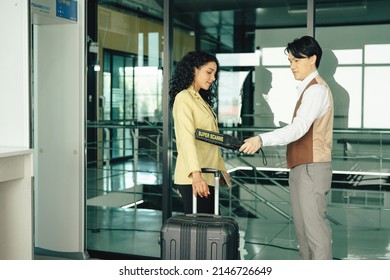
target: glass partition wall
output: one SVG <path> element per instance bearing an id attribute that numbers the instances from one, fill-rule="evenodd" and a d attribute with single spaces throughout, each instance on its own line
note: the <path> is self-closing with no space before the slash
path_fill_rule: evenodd
<path id="1" fill-rule="evenodd" d="M 97 1 L 96 12 L 97 24 L 96 28 L 98 49 L 97 58 L 101 69 L 96 74 L 97 93 L 96 119 L 88 122 L 89 131 L 94 130 L 96 137 L 92 143 L 88 143 L 88 149 L 95 150 L 97 161 L 88 160 L 87 176 L 87 247 L 92 257 L 105 258 L 117 258 L 123 255 L 137 255 L 141 258 L 158 258 L 159 254 L 155 249 L 157 242 L 155 234 L 159 229 L 161 222 L 161 204 L 159 200 L 161 196 L 161 134 L 162 68 L 163 23 L 161 18 L 151 14 L 145 14 L 136 7 L 138 1 L 130 1 L 128 6 L 119 1 Z M 151 2 L 149 9 L 154 9 L 161 15 L 163 7 Z"/>
<path id="2" fill-rule="evenodd" d="M 389 90 L 385 85 L 390 73 L 390 21 L 388 1 L 260 1 L 238 1 L 172 0 L 173 14 L 173 65 L 190 50 L 202 50 L 215 54 L 220 61 L 219 98 L 215 108 L 221 131 L 244 139 L 256 132 L 268 131 L 289 124 L 296 99 L 294 80 L 284 50 L 287 42 L 312 32 L 323 48 L 324 53 L 319 72 L 329 82 L 335 101 L 335 119 L 333 153 L 333 178 L 332 189 L 328 196 L 329 210 L 328 216 L 334 235 L 334 257 L 338 259 L 350 259 L 355 257 L 345 237 L 351 228 L 367 229 L 390 229 L 389 165 L 390 119 L 388 107 Z M 99 257 L 160 258 L 158 241 L 162 218 L 162 175 L 163 153 L 169 152 L 162 149 L 162 104 L 167 95 L 163 90 L 164 71 L 163 35 L 163 1 L 113 1 L 98 1 L 97 24 L 99 51 L 97 55 L 102 70 L 97 73 L 96 119 L 87 123 L 96 139 L 89 139 L 88 150 L 94 153 L 87 167 L 87 249 Z M 298 258 L 290 208 L 285 157 L 286 147 L 264 147 L 267 166 L 260 156 L 246 156 L 227 150 L 222 151 L 233 182 L 233 189 L 221 191 L 221 214 L 236 218 L 240 225 L 241 259 L 260 259 L 265 257 L 259 252 L 268 245 L 286 249 L 275 259 Z M 180 201 L 174 189 L 172 195 L 172 216 L 182 212 Z M 175 162 L 175 144 L 172 138 L 172 150 Z M 267 233 L 256 229 L 267 228 Z"/>

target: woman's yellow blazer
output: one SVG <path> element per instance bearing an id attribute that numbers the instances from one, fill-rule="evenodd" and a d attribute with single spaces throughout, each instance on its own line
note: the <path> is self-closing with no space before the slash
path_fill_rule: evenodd
<path id="1" fill-rule="evenodd" d="M 173 109 L 174 128 L 175 132 L 177 150 L 178 154 L 174 174 L 174 180 L 175 184 L 192 184 L 191 173 L 194 171 L 201 171 L 201 168 L 208 167 L 226 171 L 226 167 L 222 158 L 220 148 L 217 146 L 201 141 L 195 139 L 195 130 L 198 128 L 208 130 L 215 132 L 219 132 L 217 119 L 215 114 L 208 104 L 202 98 L 199 93 L 194 90 L 192 86 L 187 89 L 180 92 L 175 98 Z M 214 181 L 213 174 L 201 174 L 210 186 L 214 186 Z"/>

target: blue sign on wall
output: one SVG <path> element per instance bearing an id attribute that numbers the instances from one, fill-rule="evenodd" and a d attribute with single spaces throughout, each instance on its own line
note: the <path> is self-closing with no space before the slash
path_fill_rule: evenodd
<path id="1" fill-rule="evenodd" d="M 77 0 L 57 0 L 56 7 L 56 16 L 61 18 L 77 21 Z"/>

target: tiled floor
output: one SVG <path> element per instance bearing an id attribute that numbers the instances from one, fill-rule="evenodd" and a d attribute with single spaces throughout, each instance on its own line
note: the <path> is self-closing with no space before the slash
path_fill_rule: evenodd
<path id="1" fill-rule="evenodd" d="M 111 251 L 123 254 L 137 255 L 159 258 L 160 254 L 160 248 L 158 243 L 161 218 L 159 211 L 127 209 L 129 210 L 113 210 L 108 214 L 111 218 L 111 229 L 105 229 L 89 233 L 88 248 L 104 251 Z M 257 219 L 237 218 L 242 235 L 241 244 L 241 259 L 248 260 L 294 260 L 299 259 L 294 231 L 292 223 L 283 223 L 261 222 Z M 390 259 L 390 230 L 367 229 L 361 228 L 348 228 L 344 226 L 332 226 L 334 259 L 356 259 L 379 260 Z"/>
<path id="2" fill-rule="evenodd" d="M 124 209 L 116 206 L 119 198 L 110 196 L 109 200 L 111 207 L 102 206 L 104 202 L 94 199 L 90 200 L 90 204 L 87 208 L 87 249 L 93 253 L 93 257 L 100 258 L 118 258 L 149 259 L 160 259 L 159 237 L 162 220 L 161 211 L 138 208 L 128 208 Z M 241 237 L 240 244 L 241 260 L 295 260 L 299 259 L 293 224 L 287 221 L 273 221 L 254 218 L 236 217 L 239 224 Z M 390 229 L 380 229 L 376 228 L 336 225 L 332 223 L 334 259 L 339 260 L 390 260 Z M 112 180 L 110 184 L 104 183 L 102 188 L 108 190 L 123 191 L 133 184 L 134 175 L 127 165 L 125 168 L 119 168 L 111 171 Z M 147 163 L 141 163 L 140 171 L 137 176 L 138 183 L 151 184 L 156 183 L 158 177 L 155 173 L 156 167 Z M 89 191 L 89 197 L 92 198 L 97 194 Z M 45 259 L 45 256 L 36 256 L 37 259 Z M 121 193 L 120 200 L 127 194 Z M 102 178 L 93 174 L 92 177 Z M 101 254 L 105 252 L 111 254 Z"/>

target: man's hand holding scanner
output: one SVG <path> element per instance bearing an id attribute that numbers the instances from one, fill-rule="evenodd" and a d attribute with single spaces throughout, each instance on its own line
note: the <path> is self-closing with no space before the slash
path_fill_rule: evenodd
<path id="1" fill-rule="evenodd" d="M 262 147 L 262 140 L 260 136 L 258 135 L 257 135 L 250 138 L 244 140 L 244 144 L 240 147 L 239 151 L 248 154 L 254 154 L 259 151 Z"/>

